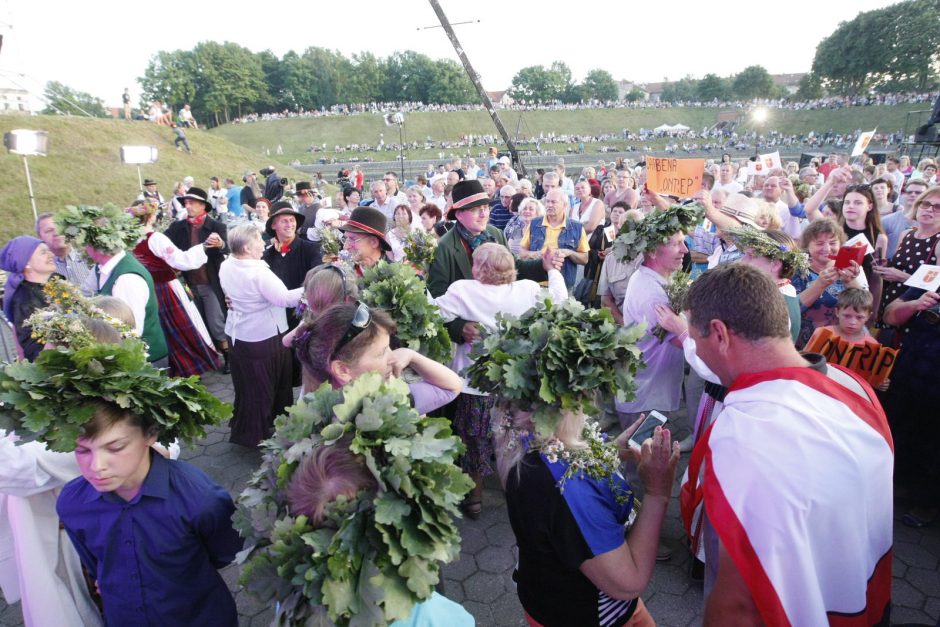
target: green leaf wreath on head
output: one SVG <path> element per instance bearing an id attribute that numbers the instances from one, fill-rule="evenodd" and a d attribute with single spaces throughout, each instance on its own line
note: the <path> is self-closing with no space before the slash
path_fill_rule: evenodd
<path id="1" fill-rule="evenodd" d="M 132 248 L 143 235 L 143 230 L 139 220 L 125 211 L 110 204 L 101 207 L 88 205 L 68 206 L 55 217 L 56 225 L 68 243 L 81 252 L 89 246 L 105 253 L 115 253 L 119 251 Z"/>
<path id="2" fill-rule="evenodd" d="M 797 247 L 796 248 L 780 243 L 762 231 L 746 227 L 735 227 L 726 229 L 726 233 L 735 244 L 738 249 L 742 251 L 749 249 L 753 250 L 756 255 L 773 260 L 777 260 L 793 269 L 793 276 L 801 276 L 809 271 L 809 256 Z"/>
<path id="3" fill-rule="evenodd" d="M 73 348 L 43 350 L 34 362 L 18 362 L 6 365 L 0 373 L 0 427 L 15 432 L 25 440 L 44 441 L 51 451 L 73 452 L 83 425 L 93 416 L 95 402 L 108 402 L 128 411 L 157 427 L 159 441 L 170 444 L 175 439 L 192 441 L 205 435 L 204 425 L 219 423 L 231 416 L 231 406 L 217 399 L 195 377 L 171 378 L 148 363 L 144 342 L 128 338 L 121 344 L 91 344 Z"/>
<path id="4" fill-rule="evenodd" d="M 452 345 L 438 308 L 427 300 L 425 282 L 417 274 L 414 268 L 406 264 L 381 262 L 366 270 L 358 281 L 361 300 L 371 307 L 385 310 L 395 321 L 398 328 L 397 335 L 404 345 L 439 363 L 449 364 L 452 358 Z"/>
<path id="5" fill-rule="evenodd" d="M 618 325 L 607 309 L 587 309 L 572 298 L 554 306 L 549 299 L 541 302 L 520 317 L 498 316 L 496 330 L 474 346 L 469 357 L 475 362 L 465 371 L 472 386 L 482 391 L 495 394 L 520 410 L 533 412 L 532 420 L 538 433 L 546 437 L 553 433 L 562 411 L 580 411 L 590 415 L 598 413 L 594 398 L 597 393 L 615 395 L 621 402 L 633 398 L 635 390 L 634 376 L 642 364 L 642 355 L 635 343 L 645 334 L 645 325 L 626 327 Z"/>
<path id="6" fill-rule="evenodd" d="M 416 603 L 429 598 L 439 580 L 439 563 L 453 561 L 460 553 L 460 535 L 454 521 L 459 514 L 458 506 L 473 483 L 454 463 L 464 448 L 445 419 L 419 416 L 410 403 L 407 384 L 395 378 L 385 381 L 376 373 L 367 373 L 338 391 L 325 384 L 276 419 L 274 437 L 262 443 L 263 462 L 239 497 L 234 522 L 249 547 L 238 557 L 244 564 L 240 582 L 264 602 L 280 601 L 280 610 L 274 621 L 280 625 L 382 625 L 408 617 Z M 287 488 L 302 459 L 317 448 L 334 444 L 348 438 L 350 451 L 359 456 L 377 483 L 377 491 L 339 499 L 327 510 L 328 524 L 315 529 L 305 515 L 292 515 L 287 499 Z"/>
<path id="7" fill-rule="evenodd" d="M 696 204 L 689 205 L 672 205 L 667 209 L 654 211 L 640 221 L 626 220 L 621 228 L 620 233 L 613 244 L 613 254 L 622 261 L 629 262 L 663 244 L 667 243 L 672 236 L 679 232 L 690 232 L 704 217 L 704 208 Z"/>

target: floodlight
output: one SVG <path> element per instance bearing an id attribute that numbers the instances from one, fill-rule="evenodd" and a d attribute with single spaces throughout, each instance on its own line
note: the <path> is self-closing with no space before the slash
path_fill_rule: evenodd
<path id="1" fill-rule="evenodd" d="M 755 121 L 759 124 L 763 123 L 767 119 L 768 115 L 768 110 L 764 107 L 757 107 L 753 112 L 753 117 Z"/>
<path id="2" fill-rule="evenodd" d="M 135 164 L 135 165 L 156 163 L 158 159 L 158 150 L 156 146 L 145 146 L 131 145 L 131 146 L 121 146 L 121 158 L 123 163 L 128 164 Z"/>
<path id="3" fill-rule="evenodd" d="M 4 145 L 10 153 L 25 156 L 46 156 L 48 148 L 48 133 L 45 131 L 36 131 L 24 129 L 16 129 L 4 134 Z"/>

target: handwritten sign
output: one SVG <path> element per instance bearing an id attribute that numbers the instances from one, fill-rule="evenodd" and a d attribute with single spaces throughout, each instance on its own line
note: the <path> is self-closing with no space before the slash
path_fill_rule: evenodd
<path id="1" fill-rule="evenodd" d="M 880 385 L 890 374 L 896 359 L 897 349 L 888 348 L 872 340 L 860 343 L 849 342 L 836 335 L 831 329 L 818 327 L 804 348 L 806 352 L 822 354 L 826 358 L 827 362 L 840 365 L 856 373 L 866 380 L 872 386 Z"/>
<path id="2" fill-rule="evenodd" d="M 646 156 L 647 174 L 646 184 L 649 190 L 655 193 L 665 194 L 682 198 L 691 197 L 702 188 L 702 181 L 705 165 L 705 159 L 689 159 L 659 158 Z"/>
<path id="3" fill-rule="evenodd" d="M 859 156 L 866 150 L 877 129 L 870 131 L 861 133 L 855 144 L 851 153 L 851 157 Z"/>

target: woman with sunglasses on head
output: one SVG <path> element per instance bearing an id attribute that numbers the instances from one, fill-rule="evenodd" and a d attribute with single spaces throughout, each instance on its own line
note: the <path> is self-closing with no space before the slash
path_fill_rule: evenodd
<path id="1" fill-rule="evenodd" d="M 250 448 L 272 435 L 274 419 L 293 403 L 291 354 L 280 339 L 288 330 L 286 307 L 296 307 L 303 293 L 303 286 L 289 291 L 263 260 L 264 244 L 259 226 L 246 223 L 229 231 L 228 241 L 233 255 L 221 264 L 219 275 L 221 286 L 230 302 L 225 330 L 231 341 L 231 369 L 235 396 L 230 441 Z"/>
<path id="2" fill-rule="evenodd" d="M 445 405 L 457 397 L 463 386 L 463 380 L 451 369 L 408 348 L 390 349 L 390 339 L 397 331 L 396 324 L 387 313 L 378 309 L 371 309 L 362 302 L 337 304 L 328 308 L 311 323 L 307 332 L 296 341 L 297 354 L 306 371 L 305 384 L 309 381 L 312 390 L 326 382 L 338 389 L 368 372 L 377 372 L 384 377 L 399 376 L 408 366 L 421 377 L 420 381 L 409 384 L 414 408 L 423 415 Z"/>
<path id="3" fill-rule="evenodd" d="M 881 308 L 882 316 L 887 307 L 908 289 L 903 283 L 923 264 L 937 265 L 940 255 L 940 187 L 934 187 L 926 190 L 913 204 L 912 210 L 916 226 L 904 232 L 895 254 L 888 265 L 875 268 L 875 272 L 885 280 L 885 286 L 881 300 Z M 884 345 L 889 342 L 879 334 L 879 339 Z M 890 343 L 896 346 L 899 342 L 899 337 Z"/>

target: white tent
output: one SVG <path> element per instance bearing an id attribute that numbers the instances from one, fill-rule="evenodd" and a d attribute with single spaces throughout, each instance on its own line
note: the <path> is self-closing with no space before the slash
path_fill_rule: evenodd
<path id="1" fill-rule="evenodd" d="M 667 124 L 664 124 L 660 126 L 655 128 L 654 127 L 654 132 L 669 132 L 673 131 L 673 127 Z"/>
<path id="2" fill-rule="evenodd" d="M 682 132 L 690 130 L 690 127 L 687 126 L 680 123 L 677 124 L 676 124 L 672 127 L 672 131 L 677 132 Z"/>

